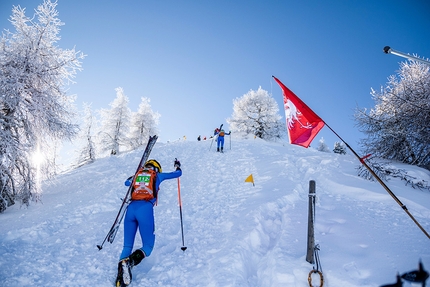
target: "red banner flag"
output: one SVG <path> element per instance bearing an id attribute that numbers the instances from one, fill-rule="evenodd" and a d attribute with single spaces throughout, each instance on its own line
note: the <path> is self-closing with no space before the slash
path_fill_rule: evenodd
<path id="1" fill-rule="evenodd" d="M 316 114 L 290 90 L 274 76 L 272 76 L 282 89 L 285 113 L 290 143 L 302 146 L 307 148 L 318 133 L 324 126 L 324 121 Z"/>

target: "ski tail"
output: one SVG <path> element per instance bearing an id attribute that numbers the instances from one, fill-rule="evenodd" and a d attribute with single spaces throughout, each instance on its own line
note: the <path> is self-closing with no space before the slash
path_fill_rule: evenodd
<path id="1" fill-rule="evenodd" d="M 103 246 L 106 241 L 113 243 L 119 228 L 128 206 L 131 201 L 131 196 L 133 187 L 131 183 L 128 189 L 126 194 L 123 200 L 114 222 L 101 245 L 97 245 L 98 249 L 101 250 Z M 142 156 L 139 164 L 133 177 L 146 162 L 148 159 L 153 147 L 158 139 L 158 135 L 153 135 L 155 136 L 150 137 L 144 152 Z"/>

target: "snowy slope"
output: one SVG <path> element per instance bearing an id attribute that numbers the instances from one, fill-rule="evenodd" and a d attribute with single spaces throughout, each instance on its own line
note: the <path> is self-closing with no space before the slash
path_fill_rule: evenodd
<path id="1" fill-rule="evenodd" d="M 309 180 L 315 180 L 317 197 L 315 237 L 320 247 L 320 259 L 326 286 L 377 286 L 395 282 L 395 275 L 416 269 L 420 258 L 426 269 L 430 271 L 430 241 L 399 206 L 378 183 L 365 180 L 356 176 L 357 161 L 353 156 L 324 153 L 284 143 L 270 143 L 260 140 L 232 140 L 231 145 L 227 137 L 225 154 L 216 153 L 210 141 L 192 142 L 156 143 L 152 154 L 162 165 L 164 171 L 172 171 L 175 156 L 182 161 L 181 193 L 186 252 L 180 249 L 182 245 L 178 201 L 178 180 L 165 181 L 161 186 L 159 202 L 155 209 L 156 225 L 156 245 L 152 254 L 134 269 L 134 286 L 308 286 L 308 274 L 314 266 L 305 261 L 306 252 Z M 31 205 L 28 209 L 15 206 L 0 215 L 0 286 L 113 286 L 116 274 L 117 262 L 122 246 L 122 226 L 113 245 L 106 243 L 101 252 L 96 248 L 103 240 L 112 223 L 126 190 L 124 180 L 133 173 L 143 150 L 103 159 L 58 177 L 54 183 L 45 184 L 42 202 Z M 426 230 L 430 232 L 430 192 L 409 188 L 397 180 L 390 180 L 387 184 Z M 430 174 L 425 170 L 408 167 L 429 182 Z M 250 174 L 254 176 L 255 186 L 243 180 Z M 313 286 L 320 286 L 315 278 Z"/>

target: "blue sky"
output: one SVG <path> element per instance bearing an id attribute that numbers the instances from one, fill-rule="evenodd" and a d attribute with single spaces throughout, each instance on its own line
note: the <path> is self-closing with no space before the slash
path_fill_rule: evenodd
<path id="1" fill-rule="evenodd" d="M 376 1 L 372 0 L 352 1 L 142 1 L 135 0 L 121 1 L 94 0 L 90 1 L 58 0 L 59 19 L 66 24 L 61 29 L 59 46 L 65 49 L 76 48 L 88 56 L 83 61 L 83 71 L 76 76 L 76 84 L 70 86 L 69 94 L 77 94 L 77 107 L 82 110 L 82 102 L 92 103 L 93 110 L 104 108 L 116 97 L 115 88 L 122 87 L 130 100 L 130 108 L 136 112 L 142 96 L 150 98 L 153 110 L 161 114 L 159 129 L 161 141 L 174 140 L 186 135 L 189 140 L 195 140 L 198 135 L 207 136 L 222 123 L 229 128 L 225 120 L 233 114 L 233 100 L 260 86 L 272 94 L 278 104 L 283 117 L 281 88 L 271 79 L 273 74 L 295 93 L 345 140 L 354 148 L 358 148 L 357 141 L 365 136 L 358 132 L 353 119 L 354 110 L 357 106 L 371 108 L 374 104 L 370 95 L 370 88 L 378 89 L 387 82 L 387 78 L 398 70 L 403 58 L 384 54 L 381 49 L 387 45 L 396 50 L 428 58 L 430 54 L 430 1 Z M 28 16 L 33 15 L 33 9 L 43 1 L 27 0 L 1 0 L 0 5 L 0 26 L 2 30 L 12 28 L 8 21 L 13 5 L 26 7 Z M 337 138 L 326 126 L 314 140 L 313 147 L 322 136 L 331 147 Z"/>

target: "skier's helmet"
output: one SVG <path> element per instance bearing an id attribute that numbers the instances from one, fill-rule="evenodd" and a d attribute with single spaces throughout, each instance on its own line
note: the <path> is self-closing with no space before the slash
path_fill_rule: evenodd
<path id="1" fill-rule="evenodd" d="M 161 166 L 156 160 L 152 159 L 148 160 L 145 164 L 145 166 L 151 166 L 157 169 L 156 171 L 161 172 L 162 172 L 162 170 Z"/>

